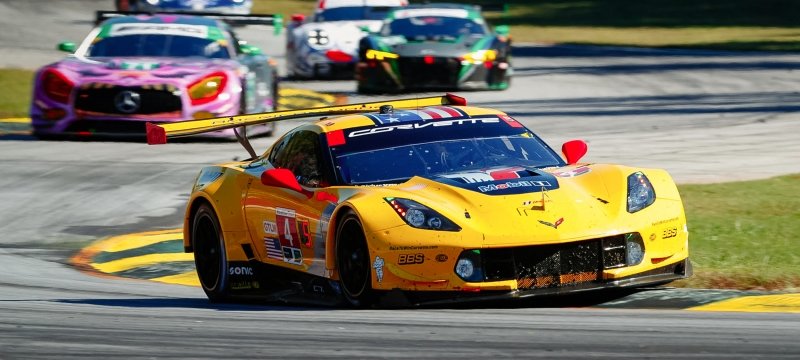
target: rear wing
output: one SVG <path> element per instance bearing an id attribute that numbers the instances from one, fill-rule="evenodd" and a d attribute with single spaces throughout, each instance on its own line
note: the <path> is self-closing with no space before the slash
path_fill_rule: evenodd
<path id="1" fill-rule="evenodd" d="M 147 143 L 153 145 L 166 143 L 167 139 L 247 126 L 292 119 L 320 116 L 329 116 L 362 113 L 379 111 L 384 106 L 388 105 L 396 109 L 414 109 L 427 106 L 450 105 L 466 105 L 466 99 L 452 94 L 442 96 L 402 99 L 322 107 L 294 110 L 288 110 L 231 116 L 198 120 L 193 120 L 156 124 L 148 122 L 146 126 Z M 249 147 L 246 138 L 242 137 L 236 132 L 237 137 L 245 148 Z"/>
<path id="2" fill-rule="evenodd" d="M 196 12 L 182 12 L 158 13 L 162 14 L 197 16 L 215 19 L 223 21 L 232 25 L 262 25 L 273 26 L 275 35 L 280 34 L 284 22 L 282 14 L 253 14 L 247 15 L 231 14 Z M 144 15 L 152 15 L 157 13 L 147 12 L 113 11 L 102 11 L 96 11 L 95 25 L 112 18 L 127 16 Z"/>

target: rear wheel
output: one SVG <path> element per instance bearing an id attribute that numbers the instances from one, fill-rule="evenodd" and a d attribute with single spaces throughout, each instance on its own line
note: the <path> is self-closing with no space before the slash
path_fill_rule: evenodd
<path id="1" fill-rule="evenodd" d="M 367 307 L 375 300 L 371 285 L 371 276 L 370 257 L 366 239 L 360 220 L 352 211 L 348 211 L 343 216 L 337 228 L 336 243 L 336 258 L 342 292 L 349 303 L 355 307 Z"/>
<path id="2" fill-rule="evenodd" d="M 193 218 L 192 227 L 192 243 L 197 273 L 202 287 L 211 302 L 223 302 L 228 298 L 227 287 L 227 262 L 224 241 L 218 219 L 210 205 L 204 204 L 198 208 Z"/>

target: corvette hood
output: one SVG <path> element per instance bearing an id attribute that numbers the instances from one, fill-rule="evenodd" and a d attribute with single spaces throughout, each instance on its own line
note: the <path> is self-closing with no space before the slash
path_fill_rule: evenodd
<path id="1" fill-rule="evenodd" d="M 429 39 L 407 39 L 401 36 L 394 36 L 379 39 L 379 46 L 382 50 L 391 52 L 404 57 L 426 56 L 427 55 L 441 57 L 457 57 L 478 49 L 472 49 L 485 37 L 477 36 L 464 36 L 457 38 Z"/>
<path id="2" fill-rule="evenodd" d="M 236 61 L 223 59 L 169 58 L 140 57 L 118 58 L 93 58 L 89 60 L 71 57 L 54 64 L 54 67 L 72 79 L 78 82 L 90 82 L 94 81 L 110 83 L 121 85 L 149 83 L 165 83 L 182 84 L 194 81 L 198 77 L 216 71 L 236 71 L 240 65 Z"/>
<path id="3" fill-rule="evenodd" d="M 483 234 L 484 246 L 511 246 L 524 244 L 551 243 L 598 237 L 616 233 L 627 225 L 621 223 L 628 214 L 624 209 L 624 197 L 617 191 L 609 191 L 608 187 L 625 187 L 625 176 L 615 179 L 613 168 L 602 177 L 599 171 L 586 173 L 579 177 L 561 177 L 540 169 L 511 168 L 506 170 L 505 175 L 483 176 L 476 172 L 449 175 L 445 177 L 429 178 L 415 177 L 399 187 L 407 196 L 435 209 L 464 228 L 470 228 Z M 562 169 L 554 169 L 554 173 L 563 174 Z M 515 172 L 519 173 L 519 177 L 511 176 Z M 605 184 L 611 178 L 613 183 Z"/>

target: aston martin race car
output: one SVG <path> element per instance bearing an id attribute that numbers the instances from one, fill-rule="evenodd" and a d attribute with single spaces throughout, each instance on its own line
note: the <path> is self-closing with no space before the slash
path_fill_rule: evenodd
<path id="1" fill-rule="evenodd" d="M 115 3 L 117 11 L 165 12 L 205 12 L 231 14 L 250 14 L 252 6 L 252 0 L 115 0 Z"/>
<path id="2" fill-rule="evenodd" d="M 146 121 L 165 122 L 270 111 L 277 105 L 278 83 L 276 64 L 257 48 L 240 41 L 226 23 L 212 18 L 182 15 L 131 15 L 103 12 L 108 18 L 93 29 L 79 46 L 73 43 L 61 43 L 58 48 L 73 54 L 63 60 L 42 67 L 36 74 L 30 113 L 34 135 L 45 138 L 64 135 L 130 135 L 143 133 Z M 251 128 L 253 132 L 270 133 L 274 125 Z M 271 24 L 271 16 L 254 17 L 265 24 Z M 234 136 L 233 131 L 229 130 L 208 135 Z"/>
<path id="3" fill-rule="evenodd" d="M 359 306 L 438 303 L 529 297 L 539 295 L 660 284 L 689 276 L 688 233 L 681 199 L 671 176 L 664 170 L 578 162 L 588 149 L 581 139 L 564 143 L 559 154 L 517 120 L 498 110 L 468 106 L 463 98 L 450 94 L 439 97 L 395 100 L 174 123 L 148 125 L 148 143 L 163 144 L 169 138 L 234 127 L 315 116 L 319 121 L 300 125 L 281 137 L 261 155 L 251 151 L 251 159 L 204 167 L 196 178 L 185 212 L 184 248 L 193 253 L 200 282 L 209 299 L 216 302 L 255 295 L 274 300 Z"/>
<path id="4" fill-rule="evenodd" d="M 511 46 L 507 26 L 502 25 L 490 30 L 481 14 L 480 7 L 469 5 L 447 4 L 414 5 L 391 11 L 385 20 L 380 32 L 363 38 L 360 43 L 356 77 L 358 91 L 363 93 L 411 91 L 437 89 L 455 89 L 468 90 L 481 89 L 504 90 L 510 85 L 511 63 L 510 64 Z"/>
<path id="5" fill-rule="evenodd" d="M 286 46 L 286 57 L 287 75 L 296 78 L 340 78 L 353 79 L 358 53 L 359 40 L 371 31 L 377 31 L 388 11 L 393 8 L 407 5 L 407 0 L 319 0 L 311 21 L 307 21 L 304 15 L 294 14 L 287 25 Z"/>

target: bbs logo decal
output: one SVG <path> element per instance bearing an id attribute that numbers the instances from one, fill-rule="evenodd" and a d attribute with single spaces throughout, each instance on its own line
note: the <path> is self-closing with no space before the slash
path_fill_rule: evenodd
<path id="1" fill-rule="evenodd" d="M 423 264 L 425 259 L 424 254 L 420 253 L 416 253 L 418 254 L 400 254 L 398 260 L 398 265 Z"/>

